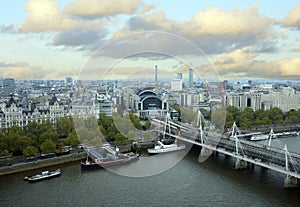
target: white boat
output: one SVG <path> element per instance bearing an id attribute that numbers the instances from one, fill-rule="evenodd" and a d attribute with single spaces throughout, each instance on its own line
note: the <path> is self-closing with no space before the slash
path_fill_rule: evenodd
<path id="1" fill-rule="evenodd" d="M 61 173 L 60 169 L 56 169 L 58 170 L 50 171 L 44 171 L 40 174 L 34 175 L 29 177 L 25 177 L 24 179 L 25 181 L 34 182 L 47 179 L 60 176 L 61 174 Z"/>
<path id="2" fill-rule="evenodd" d="M 183 144 L 179 145 L 176 143 L 168 145 L 164 145 L 162 142 L 158 141 L 156 145 L 152 148 L 147 149 L 148 153 L 151 154 L 157 154 L 171 152 L 177 151 L 185 149 L 185 145 Z"/>
<path id="3" fill-rule="evenodd" d="M 250 139 L 250 141 L 256 141 L 265 140 L 269 138 L 269 135 L 267 134 L 259 134 L 257 135 L 252 135 Z"/>
<path id="4" fill-rule="evenodd" d="M 299 132 L 294 131 L 290 132 L 287 132 L 277 133 L 273 135 L 276 136 L 278 138 L 283 138 L 290 137 L 299 136 Z"/>

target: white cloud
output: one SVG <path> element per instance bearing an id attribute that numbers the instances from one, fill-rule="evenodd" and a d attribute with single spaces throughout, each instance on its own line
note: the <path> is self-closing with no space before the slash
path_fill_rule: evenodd
<path id="1" fill-rule="evenodd" d="M 292 78 L 297 79 L 300 75 L 300 56 L 289 58 L 281 59 L 273 61 L 261 60 L 255 60 L 260 54 L 254 52 L 253 48 L 248 47 L 220 55 L 212 58 L 212 63 L 217 70 L 223 78 L 229 78 L 234 74 L 239 74 L 240 77 L 242 73 L 244 78 L 256 78 L 279 79 L 288 79 Z"/>
<path id="2" fill-rule="evenodd" d="M 300 56 L 298 56 L 296 57 L 282 60 L 278 62 L 280 69 L 282 75 L 285 76 L 300 76 Z"/>
<path id="3" fill-rule="evenodd" d="M 99 21 L 97 22 L 85 21 L 71 16 L 63 12 L 59 9 L 58 4 L 56 0 L 29 0 L 25 6 L 24 9 L 28 12 L 28 16 L 24 23 L 23 23 L 21 28 L 23 32 L 33 32 L 56 31 L 68 31 L 74 29 L 92 29 L 94 30 L 102 26 L 103 22 Z"/>
<path id="4" fill-rule="evenodd" d="M 72 30 L 67 32 L 62 32 L 58 34 L 53 38 L 52 43 L 52 44 L 57 46 L 61 45 L 66 46 L 73 46 L 78 47 L 76 46 L 85 47 L 93 44 L 97 44 L 99 48 L 99 42 L 97 42 L 105 36 L 105 32 L 103 30 L 102 33 L 98 31 L 78 30 Z"/>
<path id="5" fill-rule="evenodd" d="M 283 24 L 286 26 L 293 27 L 300 27 L 300 5 L 299 5 L 295 7 L 288 13 L 288 14 L 286 18 L 283 20 Z"/>
<path id="6" fill-rule="evenodd" d="M 65 6 L 65 11 L 70 14 L 79 16 L 90 17 L 94 17 L 113 16 L 119 14 L 130 14 L 134 12 L 138 9 L 138 7 L 141 2 L 141 0 L 91 0 L 77 0 L 76 2 L 70 3 Z"/>
<path id="7" fill-rule="evenodd" d="M 3 77 L 9 77 L 19 79 L 31 79 L 40 78 L 44 78 L 47 76 L 44 74 L 48 73 L 49 75 L 49 72 L 47 72 L 41 67 L 32 66 L 30 65 L 26 62 L 5 63 L 4 63 L 2 63 L 4 62 L 0 63 L 0 76 Z"/>
<path id="8" fill-rule="evenodd" d="M 241 49 L 240 49 L 214 57 L 212 60 L 212 63 L 218 71 L 237 70 L 243 70 L 247 68 L 249 68 L 250 64 L 258 55 L 258 54 L 252 52 L 252 49 L 249 47 Z"/>
<path id="9" fill-rule="evenodd" d="M 274 21 L 259 13 L 257 4 L 252 6 L 244 9 L 234 9 L 228 12 L 221 10 L 217 8 L 212 8 L 205 10 L 200 10 L 188 23 L 186 28 L 182 28 L 183 32 L 190 36 L 215 35 L 235 35 L 252 34 L 256 34 L 259 32 L 264 31 L 265 28 L 270 26 Z"/>
<path id="10" fill-rule="evenodd" d="M 259 13 L 257 4 L 244 9 L 236 9 L 229 11 L 224 11 L 217 8 L 212 8 L 205 10 L 200 10 L 194 17 L 187 21 L 182 22 L 168 19 L 163 11 L 157 11 L 144 15 L 136 16 L 129 19 L 127 26 L 115 33 L 114 37 L 119 37 L 135 31 L 164 31 L 180 35 L 193 41 L 208 54 L 218 54 L 238 49 L 259 43 L 267 39 L 274 34 L 272 27 L 274 21 L 271 19 Z"/>

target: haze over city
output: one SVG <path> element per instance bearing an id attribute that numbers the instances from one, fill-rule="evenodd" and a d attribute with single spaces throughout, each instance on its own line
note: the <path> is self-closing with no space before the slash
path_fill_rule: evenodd
<path id="1" fill-rule="evenodd" d="M 106 0 L 97 1 L 71 0 L 11 0 L 2 5 L 2 9 L 0 21 L 0 77 L 20 79 L 64 79 L 67 75 L 76 79 L 79 75 L 84 79 L 94 79 L 113 64 L 117 63 L 118 67 L 106 78 L 127 78 L 126 74 L 132 74 L 132 77 L 142 77 L 138 71 L 142 69 L 144 76 L 147 71 L 153 77 L 155 64 L 166 72 L 175 75 L 179 72 L 183 72 L 191 66 L 199 67 L 199 73 L 215 68 L 221 79 L 231 79 L 235 80 L 246 79 L 289 80 L 299 80 L 300 70 L 300 41 L 299 37 L 300 21 L 300 5 L 295 1 L 228 1 L 224 2 L 216 1 L 185 1 L 181 2 L 137 0 L 110 1 Z M 202 56 L 184 48 L 178 43 L 177 38 L 183 38 L 189 44 L 195 44 L 202 52 Z M 93 71 L 85 69 L 91 59 L 101 57 L 100 64 Z M 141 46 L 152 49 L 152 53 L 140 50 L 142 54 L 132 54 L 131 50 L 135 45 L 142 50 Z M 148 35 L 150 31 L 164 32 L 173 38 L 167 38 L 163 35 Z M 189 64 L 198 58 L 203 59 L 200 65 Z M 133 40 L 127 37 L 133 34 L 137 38 Z M 108 47 L 113 41 L 117 47 Z M 120 61 L 126 55 L 131 57 Z"/>

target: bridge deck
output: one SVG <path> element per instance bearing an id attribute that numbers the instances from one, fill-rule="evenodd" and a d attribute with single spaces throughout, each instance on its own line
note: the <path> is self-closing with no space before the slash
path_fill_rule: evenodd
<path id="1" fill-rule="evenodd" d="M 224 139 L 220 133 L 209 132 L 203 137 L 204 141 L 202 144 L 198 137 L 199 135 L 199 129 L 197 128 L 186 125 L 182 125 L 180 122 L 176 122 L 169 120 L 168 121 L 169 126 L 173 129 L 180 129 L 180 133 L 175 134 L 171 132 L 164 132 L 164 134 L 205 148 L 225 154 L 235 158 L 241 160 L 285 174 L 296 178 L 300 179 L 300 174 L 297 172 L 300 168 L 300 154 L 296 153 L 288 153 L 289 158 L 288 167 L 288 171 L 286 168 L 286 151 L 282 149 L 279 149 L 271 147 L 267 147 L 259 144 L 244 140 L 238 140 L 239 147 L 239 151 L 237 154 L 236 144 L 236 140 L 231 138 Z M 160 124 L 166 125 L 166 121 L 158 120 L 156 118 L 155 122 Z"/>

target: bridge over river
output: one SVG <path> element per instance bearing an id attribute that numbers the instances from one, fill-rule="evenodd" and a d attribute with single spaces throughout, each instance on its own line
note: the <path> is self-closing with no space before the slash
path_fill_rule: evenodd
<path id="1" fill-rule="evenodd" d="M 200 157 L 204 160 L 214 152 L 223 154 L 235 158 L 236 160 L 235 169 L 242 169 L 251 164 L 274 170 L 287 175 L 284 181 L 284 186 L 288 188 L 297 187 L 297 179 L 300 179 L 300 175 L 299 171 L 300 167 L 300 154 L 289 152 L 287 146 L 282 149 L 275 148 L 270 145 L 272 136 L 270 136 L 269 145 L 261 145 L 238 137 L 234 131 L 229 136 L 225 136 L 221 133 L 213 130 L 205 131 L 203 129 L 186 125 L 180 122 L 172 120 L 168 115 L 165 119 L 152 119 L 153 123 L 160 125 L 161 133 L 168 136 L 202 147 Z M 202 126 L 201 121 L 201 114 L 199 111 L 198 116 L 198 126 Z"/>

